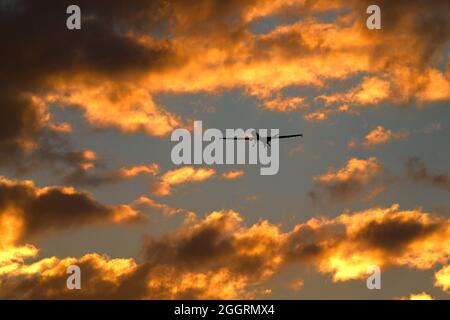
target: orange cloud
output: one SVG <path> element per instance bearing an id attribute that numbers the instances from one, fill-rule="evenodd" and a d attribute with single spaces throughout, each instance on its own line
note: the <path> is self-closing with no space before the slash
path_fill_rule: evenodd
<path id="1" fill-rule="evenodd" d="M 210 214 L 200 221 L 193 219 L 176 232 L 162 238 L 153 240 L 148 239 L 144 248 L 144 261 L 139 265 L 132 259 L 113 259 L 95 254 L 89 254 L 78 258 L 66 258 L 61 260 L 55 257 L 45 258 L 29 264 L 10 261 L 0 266 L 1 274 L 9 277 L 7 282 L 0 282 L 1 298 L 95 298 L 130 298 L 169 299 L 182 298 L 229 299 L 241 297 L 252 297 L 252 290 L 248 291 L 248 287 L 270 277 L 282 262 L 280 253 L 283 237 L 277 227 L 263 221 L 250 227 L 243 226 L 239 213 L 231 211 L 218 211 Z M 80 265 L 83 278 L 82 290 L 68 291 L 65 284 L 67 266 L 73 264 Z M 36 256 L 37 252 L 32 251 L 28 256 Z"/>
<path id="2" fill-rule="evenodd" d="M 156 106 L 148 90 L 138 85 L 127 83 L 108 81 L 99 79 L 100 83 L 97 85 L 87 85 L 83 82 L 77 83 L 70 82 L 70 85 L 60 81 L 55 84 L 56 90 L 43 98 L 48 103 L 56 103 L 62 105 L 74 105 L 82 108 L 89 123 L 96 127 L 115 127 L 126 133 L 130 133 L 140 131 L 144 131 L 151 135 L 162 137 L 167 135 L 175 128 L 182 126 L 181 121 L 178 116 L 172 114 L 160 107 Z"/>
<path id="3" fill-rule="evenodd" d="M 151 271 L 147 285 L 148 291 L 146 298 L 151 299 L 235 299 L 239 297 L 249 297 L 245 290 L 248 285 L 248 281 L 245 276 L 234 274 L 225 268 L 216 271 L 196 272 L 180 272 L 177 268 L 164 266 L 165 267 L 157 267 Z"/>
<path id="4" fill-rule="evenodd" d="M 61 122 L 63 123 L 49 123 L 48 126 L 50 130 L 61 133 L 70 133 L 73 131 L 72 127 L 69 123 L 65 122 Z"/>
<path id="5" fill-rule="evenodd" d="M 229 180 L 233 180 L 241 177 L 245 175 L 245 171 L 241 170 L 230 170 L 232 171 L 227 171 L 222 174 L 221 177 L 224 179 Z"/>
<path id="6" fill-rule="evenodd" d="M 10 180 L 0 176 L 0 225 L 2 232 L 0 236 L 0 247 L 4 246 L 9 247 L 16 244 L 20 240 L 50 231 L 73 228 L 91 224 L 108 223 L 118 223 L 139 221 L 145 218 L 140 213 L 127 205 L 110 206 L 99 203 L 90 194 L 67 187 L 54 186 L 39 188 L 31 181 Z"/>
<path id="7" fill-rule="evenodd" d="M 447 265 L 435 273 L 434 278 L 435 276 L 435 284 L 433 284 L 437 287 L 442 287 L 443 291 L 448 291 L 450 288 L 450 265 Z"/>
<path id="8" fill-rule="evenodd" d="M 374 157 L 364 159 L 350 158 L 342 168 L 338 169 L 330 168 L 327 173 L 314 177 L 313 180 L 317 189 L 323 189 L 334 199 L 348 199 L 357 193 L 362 191 L 362 188 L 375 180 L 382 171 L 382 167 L 378 160 Z M 318 196 L 317 191 L 313 190 L 311 194 L 314 197 Z"/>
<path id="9" fill-rule="evenodd" d="M 333 219 L 312 219 L 304 224 L 296 226 L 290 236 L 292 249 L 291 257 L 295 260 L 313 261 L 320 272 L 332 274 L 334 281 L 345 281 L 364 278 L 368 275 L 368 266 L 377 265 L 383 269 L 390 266 L 404 266 L 420 269 L 429 269 L 435 265 L 446 261 L 450 248 L 450 233 L 449 220 L 441 217 L 434 217 L 419 210 L 401 211 L 398 205 L 394 205 L 387 209 L 376 208 L 350 214 L 345 213 Z"/>
<path id="10" fill-rule="evenodd" d="M 97 156 L 94 151 L 90 150 L 85 150 L 81 152 L 80 153 L 80 162 L 79 164 L 80 168 L 86 171 L 92 169 L 95 165 L 95 161 L 97 158 Z"/>
<path id="11" fill-rule="evenodd" d="M 370 32 L 362 22 L 366 17 L 367 1 L 282 1 L 233 2 L 224 7 L 216 1 L 188 6 L 179 2 L 165 4 L 145 2 L 141 5 L 126 9 L 123 0 L 112 9 L 92 6 L 92 14 L 99 18 L 89 20 L 93 30 L 103 30 L 78 39 L 62 54 L 58 43 L 49 40 L 68 36 L 57 28 L 57 11 L 49 11 L 31 4 L 18 13 L 18 19 L 4 22 L 7 30 L 17 30 L 17 21 L 22 21 L 22 28 L 33 28 L 36 17 L 45 16 L 44 25 L 39 32 L 52 30 L 52 34 L 36 34 L 41 40 L 38 48 L 12 34 L 4 39 L 4 48 L 23 48 L 21 55 L 13 50 L 6 51 L 2 69 L 9 71 L 4 73 L 0 86 L 3 109 L 0 118 L 11 122 L 8 131 L 0 140 L 1 150 L 12 150 L 11 154 L 21 154 L 35 148 L 44 127 L 66 132 L 70 129 L 53 125 L 47 111 L 50 104 L 78 106 L 93 127 L 113 127 L 125 132 L 145 132 L 153 136 L 166 137 L 173 129 L 184 125 L 180 118 L 154 102 L 154 95 L 162 93 L 184 93 L 213 92 L 237 88 L 260 99 L 262 108 L 283 112 L 300 109 L 317 101 L 323 101 L 325 105 L 309 112 L 305 117 L 308 121 L 324 121 L 331 113 L 356 112 L 354 106 L 376 105 L 385 100 L 401 103 L 416 100 L 420 106 L 427 102 L 448 100 L 450 96 L 449 72 L 436 67 L 444 58 L 441 53 L 449 40 L 447 19 L 442 19 L 442 12 L 447 12 L 446 4 L 438 1 L 425 5 L 419 0 L 408 3 L 383 0 L 379 5 L 390 14 L 383 32 Z M 278 25 L 263 33 L 254 33 L 250 22 L 279 15 L 287 11 L 297 20 L 289 24 Z M 296 86 L 313 87 L 317 91 L 318 100 L 306 101 L 301 97 L 281 98 L 283 89 Z M 324 91 L 336 80 L 350 80 L 362 74 L 367 76 L 353 88 L 340 93 Z M 154 25 L 170 25 L 167 37 L 152 37 Z M 323 21 L 318 14 L 332 10 L 340 13 L 330 21 Z M 20 68 L 11 68 L 7 63 L 14 60 Z M 107 31 L 101 23 L 112 23 Z M 40 53 L 33 56 L 28 55 L 31 51 Z M 108 13 L 116 18 L 110 21 Z M 41 65 L 38 69 L 29 66 Z M 45 55 L 52 51 L 56 55 Z"/>
<path id="12" fill-rule="evenodd" d="M 97 254 L 88 254 L 78 258 L 70 258 L 60 259 L 56 257 L 45 258 L 36 262 L 27 265 L 23 264 L 8 273 L 10 280 L 3 285 L 2 298 L 7 299 L 55 299 L 63 297 L 73 299 L 85 298 L 96 299 L 105 298 L 105 295 L 120 297 L 120 287 L 127 277 L 131 275 L 137 271 L 137 266 L 133 259 L 110 259 L 105 256 L 101 256 Z M 67 275 L 66 270 L 69 265 L 78 265 L 82 271 L 82 290 L 69 290 L 66 286 Z"/>
<path id="13" fill-rule="evenodd" d="M 431 295 L 426 293 L 427 292 L 421 292 L 423 293 L 414 294 L 410 294 L 410 296 L 406 298 L 400 298 L 400 300 L 434 300 L 432 296 Z"/>
<path id="14" fill-rule="evenodd" d="M 390 93 L 390 86 L 388 81 L 377 78 L 371 77 L 372 78 L 367 77 L 363 79 L 362 83 L 350 91 L 343 94 L 337 94 L 330 96 L 324 95 L 317 98 L 324 100 L 326 105 L 334 103 L 342 103 L 362 105 L 375 104 L 389 97 Z"/>
<path id="15" fill-rule="evenodd" d="M 342 169 L 336 170 L 331 169 L 323 175 L 315 177 L 313 180 L 320 183 L 346 182 L 353 179 L 366 183 L 374 176 L 380 171 L 381 167 L 376 158 L 375 157 L 371 157 L 366 160 L 354 158 L 349 159 L 347 163 Z"/>
<path id="16" fill-rule="evenodd" d="M 408 132 L 392 132 L 391 130 L 387 130 L 382 126 L 377 126 L 376 128 L 367 134 L 364 140 L 363 145 L 366 149 L 371 149 L 377 146 L 385 144 L 392 140 L 403 140 L 407 138 L 409 134 Z"/>
<path id="17" fill-rule="evenodd" d="M 280 226 L 262 220 L 250 226 L 246 226 L 241 215 L 231 210 L 215 211 L 201 219 L 194 217 L 186 221 L 180 229 L 158 238 L 146 238 L 139 264 L 132 259 L 111 259 L 94 254 L 87 255 L 78 259 L 72 258 L 59 259 L 55 257 L 45 258 L 28 264 L 23 260 L 37 257 L 37 249 L 29 245 L 7 250 L 0 250 L 0 274 L 9 281 L 0 283 L 1 297 L 44 298 L 146 298 L 152 299 L 199 298 L 217 299 L 224 298 L 251 298 L 258 294 L 253 288 L 267 280 L 285 267 L 295 264 L 313 265 L 320 273 L 330 274 L 335 282 L 366 278 L 369 265 L 377 265 L 384 269 L 393 266 L 401 266 L 419 269 L 431 269 L 434 265 L 445 263 L 450 252 L 450 224 L 448 219 L 416 210 L 401 210 L 397 204 L 387 208 L 373 208 L 351 214 L 346 212 L 334 218 L 313 218 L 294 227 L 291 231 L 283 232 Z M 69 292 L 65 287 L 65 268 L 70 264 L 80 264 L 86 285 L 84 290 Z M 299 288 L 302 282 L 298 281 L 295 287 Z"/>
<path id="18" fill-rule="evenodd" d="M 278 97 L 272 100 L 265 101 L 262 107 L 269 110 L 283 112 L 287 112 L 302 109 L 308 108 L 308 106 L 305 101 L 307 100 L 304 98 L 299 97 L 295 97 L 285 98 Z"/>
<path id="19" fill-rule="evenodd" d="M 190 215 L 194 214 L 194 213 L 181 208 L 176 208 L 169 206 L 170 205 L 160 203 L 148 197 L 142 196 L 140 198 L 133 202 L 133 205 L 144 205 L 158 212 L 160 212 L 167 216 L 172 216 L 178 214 L 186 214 Z"/>
<path id="20" fill-rule="evenodd" d="M 162 175 L 159 179 L 159 181 L 152 185 L 152 190 L 155 195 L 161 196 L 165 196 L 169 195 L 173 192 L 172 187 L 181 185 L 189 183 L 205 181 L 214 177 L 216 173 L 214 169 L 206 168 L 195 168 L 191 166 L 185 166 L 177 169 L 172 170 L 168 171 Z"/>
<path id="21" fill-rule="evenodd" d="M 154 163 L 150 165 L 142 165 L 130 167 L 125 167 L 120 169 L 119 171 L 119 175 L 125 177 L 129 178 L 130 177 L 134 177 L 141 174 L 148 174 L 154 176 L 158 174 L 160 169 L 159 165 L 155 163 Z"/>

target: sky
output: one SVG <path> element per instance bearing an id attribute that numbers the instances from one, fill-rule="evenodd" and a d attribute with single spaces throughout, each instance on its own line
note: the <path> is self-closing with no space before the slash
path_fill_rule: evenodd
<path id="1" fill-rule="evenodd" d="M 448 120 L 450 115 L 450 5 L 447 1 L 429 0 L 368 1 L 362 0 L 209 0 L 75 1 L 81 10 L 81 30 L 66 29 L 67 8 L 73 1 L 0 0 L 0 209 L 0 299 L 448 299 L 450 291 L 450 157 Z M 256 165 L 173 165 L 171 133 L 180 127 L 192 131 L 194 121 L 202 121 L 203 128 L 279 129 L 281 134 L 302 133 L 304 137 L 279 141 L 279 173 L 263 176 Z M 381 8 L 381 29 L 368 30 L 366 8 L 373 3 Z M 80 266 L 82 289 L 70 291 L 66 284 L 70 264 Z M 369 266 L 381 267 L 381 290 L 366 288 Z"/>

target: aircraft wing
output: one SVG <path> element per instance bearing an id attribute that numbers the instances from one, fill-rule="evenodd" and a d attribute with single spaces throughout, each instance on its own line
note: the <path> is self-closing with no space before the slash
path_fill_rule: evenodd
<path id="1" fill-rule="evenodd" d="M 271 138 L 273 139 L 277 139 L 275 138 L 281 139 L 286 138 L 299 137 L 303 137 L 303 134 L 293 134 L 291 135 L 284 135 Z"/>

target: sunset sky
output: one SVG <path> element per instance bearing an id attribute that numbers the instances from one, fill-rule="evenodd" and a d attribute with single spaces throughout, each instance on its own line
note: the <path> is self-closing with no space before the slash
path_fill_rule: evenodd
<path id="1" fill-rule="evenodd" d="M 0 299 L 390 299 L 450 299 L 450 106 L 450 1 L 437 0 L 196 0 L 146 0 L 136 1 L 76 0 L 0 0 Z M 171 132 L 179 127 L 191 130 L 195 120 L 201 120 L 204 128 L 280 129 L 280 134 L 304 133 L 304 138 L 280 141 L 280 167 L 277 175 L 262 176 L 256 165 L 174 165 L 171 160 Z M 81 30 L 66 29 L 67 7 L 74 3 L 82 9 Z M 382 30 L 368 30 L 366 8 L 373 3 L 381 8 Z M 81 266 L 82 290 L 69 290 L 66 286 L 68 265 Z M 366 288 L 367 270 L 372 264 L 381 267 L 381 291 Z"/>

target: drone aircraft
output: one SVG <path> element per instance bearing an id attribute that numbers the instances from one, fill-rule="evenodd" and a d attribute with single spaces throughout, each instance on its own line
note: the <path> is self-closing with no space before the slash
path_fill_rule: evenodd
<path id="1" fill-rule="evenodd" d="M 263 144 L 269 147 L 271 147 L 271 141 L 275 139 L 282 139 L 298 137 L 303 137 L 302 133 L 298 134 L 284 135 L 266 136 L 266 137 L 259 135 L 259 134 L 255 129 L 254 134 L 254 136 L 238 137 L 224 137 L 220 139 L 227 140 L 243 140 L 254 141 L 258 142 L 259 141 L 263 142 Z"/>

